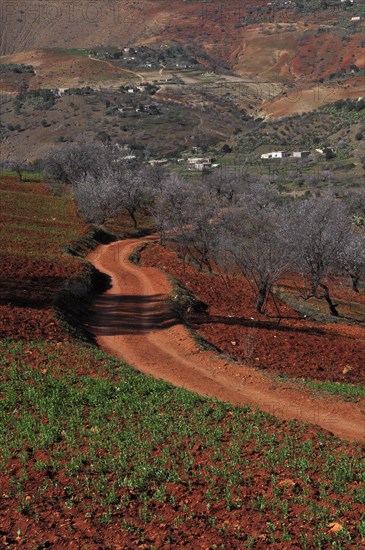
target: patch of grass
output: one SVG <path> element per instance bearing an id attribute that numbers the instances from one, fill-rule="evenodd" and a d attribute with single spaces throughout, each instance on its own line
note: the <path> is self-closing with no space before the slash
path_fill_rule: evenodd
<path id="1" fill-rule="evenodd" d="M 339 322 L 339 319 L 329 315 L 324 314 L 322 310 L 313 303 L 297 298 L 282 288 L 275 288 L 275 296 L 288 305 L 296 311 L 305 317 L 309 319 L 328 324 L 333 323 Z"/>
<path id="2" fill-rule="evenodd" d="M 26 171 L 22 172 L 22 174 L 23 180 L 30 181 L 34 180 L 38 181 L 42 180 L 44 176 L 41 172 L 33 172 Z M 1 168 L 0 171 L 0 177 L 11 177 L 18 178 L 18 174 L 15 171 Z"/>
<path id="3" fill-rule="evenodd" d="M 356 401 L 359 399 L 365 399 L 365 387 L 358 385 L 351 384 L 347 383 L 331 382 L 325 381 L 300 380 L 296 380 L 298 383 L 315 390 L 321 393 L 325 393 L 333 395 L 339 396 L 352 401 Z"/>
<path id="4" fill-rule="evenodd" d="M 170 276 L 169 278 L 172 286 L 172 291 L 170 297 L 171 308 L 173 311 L 182 322 L 187 324 L 193 315 L 197 313 L 205 313 L 207 309 L 207 305 L 196 298 L 192 292 L 190 291 L 179 281 Z"/>

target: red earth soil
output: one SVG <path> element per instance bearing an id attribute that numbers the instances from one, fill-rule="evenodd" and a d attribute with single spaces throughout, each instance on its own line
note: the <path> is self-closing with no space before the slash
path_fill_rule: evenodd
<path id="1" fill-rule="evenodd" d="M 340 324 L 322 324 L 306 320 L 284 303 L 279 302 L 280 312 L 284 317 L 278 326 L 278 319 L 261 315 L 256 311 L 252 294 L 246 282 L 240 277 L 231 278 L 228 285 L 219 277 L 199 272 L 188 263 L 184 270 L 182 262 L 173 251 L 162 247 L 156 243 L 148 246 L 142 253 L 143 265 L 157 267 L 182 282 L 187 289 L 209 306 L 207 315 L 191 317 L 190 322 L 193 329 L 221 351 L 237 360 L 262 369 L 297 378 L 334 381 L 338 382 L 361 383 L 365 382 L 365 328 Z M 277 315 L 272 301 L 268 309 L 269 315 Z M 340 297 L 345 298 L 350 292 L 343 289 Z"/>
<path id="2" fill-rule="evenodd" d="M 143 372 L 196 392 L 236 404 L 248 404 L 256 406 L 281 418 L 296 419 L 318 425 L 345 439 L 364 440 L 365 419 L 360 408 L 353 404 L 314 398 L 288 384 L 278 384 L 262 372 L 249 366 L 247 360 L 241 364 L 233 364 L 214 353 L 200 350 L 194 340 L 172 313 L 166 298 L 171 292 L 171 287 L 166 276 L 155 268 L 136 266 L 129 261 L 129 256 L 141 242 L 147 242 L 151 239 L 131 239 L 101 246 L 89 256 L 90 261 L 101 271 L 110 277 L 110 289 L 96 299 L 91 315 L 89 327 L 101 347 L 123 359 Z M 206 323 L 213 326 L 218 339 L 225 328 L 225 324 Z M 287 331 L 284 324 L 275 334 L 280 339 Z M 155 246 L 150 252 L 155 258 L 158 250 Z M 253 330 L 264 330 L 257 325 L 254 321 Z M 215 297 L 216 290 L 210 285 L 209 289 Z M 256 365 L 256 347 L 252 355 Z M 254 347 L 259 345 L 255 334 Z M 253 326 L 250 318 L 248 325 Z"/>
<path id="3" fill-rule="evenodd" d="M 0 339 L 7 338 L 31 340 L 42 339 L 55 342 L 68 340 L 69 336 L 60 324 L 53 308 L 54 299 L 67 281 L 73 278 L 79 273 L 80 267 L 78 262 L 62 253 L 58 240 L 52 242 L 52 233 L 48 233 L 46 228 L 59 229 L 60 234 L 66 226 L 63 220 L 41 220 L 44 232 L 33 230 L 34 217 L 31 209 L 26 217 L 23 211 L 18 212 L 16 205 L 13 212 L 0 207 L 0 223 L 2 227 L 1 235 L 3 248 L 0 255 Z M 51 197 L 52 193 L 40 182 L 30 185 L 17 182 L 14 177 L 1 177 L 0 190 L 14 192 L 14 200 L 26 203 L 27 195 Z M 69 220 L 71 226 L 73 219 L 77 220 L 75 208 L 70 204 Z M 13 239 L 15 230 L 11 227 L 19 225 L 19 241 Z M 49 259 L 41 257 L 43 252 L 49 252 Z"/>
<path id="4" fill-rule="evenodd" d="M 10 258 L 7 262 L 5 257 L 0 264 L 1 269 L 0 282 L 0 338 L 12 338 L 29 340 L 42 339 L 57 341 L 69 339 L 67 333 L 61 326 L 53 308 L 53 300 L 61 290 L 70 275 L 75 275 L 75 270 L 70 268 L 66 262 L 64 266 L 32 260 L 23 257 L 15 258 Z"/>
<path id="5" fill-rule="evenodd" d="M 54 300 L 64 286 L 67 281 L 76 276 L 78 267 L 74 261 L 73 265 L 66 256 L 64 262 L 48 262 L 22 257 L 7 257 L 6 255 L 1 258 L 0 265 L 0 339 L 6 337 L 26 340 L 43 339 L 55 341 L 68 340 L 67 332 L 62 327 L 54 310 Z"/>

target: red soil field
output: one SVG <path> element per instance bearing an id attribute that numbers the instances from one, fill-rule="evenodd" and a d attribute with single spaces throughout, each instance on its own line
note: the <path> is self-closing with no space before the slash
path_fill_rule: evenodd
<path id="1" fill-rule="evenodd" d="M 237 360 L 250 365 L 282 375 L 298 378 L 353 383 L 365 383 L 365 327 L 340 324 L 322 324 L 302 318 L 299 314 L 284 303 L 279 302 L 280 311 L 283 318 L 279 325 L 273 302 L 269 303 L 268 311 L 269 317 L 261 315 L 255 310 L 253 297 L 247 283 L 239 277 L 232 277 L 228 287 L 220 277 L 198 272 L 194 267 L 187 265 L 185 272 L 182 263 L 174 252 L 153 243 L 142 252 L 143 265 L 158 267 L 183 283 L 188 290 L 209 306 L 208 315 L 192 315 L 189 321 L 192 328 L 221 351 Z"/>
<path id="2" fill-rule="evenodd" d="M 77 217 L 76 212 L 69 199 L 56 197 L 42 184 L 19 183 L 13 177 L 3 177 L 0 181 L 1 204 L 0 209 L 0 236 L 1 240 L 0 267 L 0 338 L 8 337 L 27 340 L 42 339 L 54 341 L 61 341 L 69 339 L 67 333 L 61 326 L 53 309 L 54 299 L 67 280 L 76 277 L 80 269 L 79 263 L 73 258 L 62 253 L 62 233 L 75 239 L 86 231 L 86 226 Z M 68 219 L 63 218 L 65 211 L 69 206 Z"/>

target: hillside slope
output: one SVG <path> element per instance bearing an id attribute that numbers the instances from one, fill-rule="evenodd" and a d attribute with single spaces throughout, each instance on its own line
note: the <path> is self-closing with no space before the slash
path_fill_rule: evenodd
<path id="1" fill-rule="evenodd" d="M 0 55 L 5 55 L 17 52 L 40 48 L 61 47 L 82 47 L 113 44 L 121 42 L 135 41 L 142 36 L 158 32 L 164 10 L 170 3 L 160 0 L 151 2 L 147 0 L 96 0 L 91 3 L 84 1 L 73 3 L 62 0 L 55 0 L 50 3 L 45 0 L 36 0 L 32 2 L 13 1 L 5 0 L 1 8 L 2 29 L 0 43 Z"/>
<path id="2" fill-rule="evenodd" d="M 347 71 L 355 65 L 359 68 L 364 68 L 363 33 L 363 21 L 351 21 L 353 15 L 358 15 L 361 6 L 342 6 L 334 0 L 328 9 L 320 9 L 317 3 L 310 8 L 283 9 L 279 2 L 272 2 L 272 12 L 265 2 L 255 2 L 254 12 L 251 1 L 204 2 L 171 0 L 97 0 L 90 3 L 83 1 L 72 4 L 64 0 L 26 2 L 5 0 L 1 9 L 2 31 L 0 41 L 0 56 L 37 49 L 60 48 L 87 48 L 101 46 L 117 46 L 135 44 L 161 44 L 175 40 L 185 43 L 199 43 L 220 62 L 224 61 L 237 74 L 260 80 L 283 81 L 302 79 L 312 81 L 328 77 L 331 73 Z"/>

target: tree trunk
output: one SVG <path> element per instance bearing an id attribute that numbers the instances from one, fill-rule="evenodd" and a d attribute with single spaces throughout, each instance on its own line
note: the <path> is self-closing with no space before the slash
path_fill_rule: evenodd
<path id="1" fill-rule="evenodd" d="M 212 275 L 213 273 L 213 269 L 211 264 L 209 260 L 207 260 L 206 263 L 206 265 L 208 269 L 209 274 Z"/>
<path id="2" fill-rule="evenodd" d="M 164 232 L 161 228 L 160 235 L 160 245 L 163 246 L 165 245 L 165 239 Z"/>
<path id="3" fill-rule="evenodd" d="M 323 283 L 319 284 L 324 291 L 323 297 L 326 301 L 329 307 L 330 313 L 334 316 L 338 317 L 340 315 L 339 314 L 336 308 L 337 308 L 337 304 L 334 304 L 330 296 L 328 286 Z"/>
<path id="4" fill-rule="evenodd" d="M 138 223 L 135 215 L 135 212 L 131 210 L 128 210 L 129 213 L 134 225 L 134 228 L 137 228 L 138 227 Z"/>
<path id="5" fill-rule="evenodd" d="M 204 265 L 208 270 L 209 274 L 213 274 L 213 270 L 210 262 L 208 253 L 207 251 L 203 251 L 202 253 L 201 251 L 200 267 L 202 271 Z"/>
<path id="6" fill-rule="evenodd" d="M 351 279 L 352 283 L 352 288 L 354 292 L 359 293 L 359 288 L 360 278 L 359 274 L 350 274 Z"/>
<path id="7" fill-rule="evenodd" d="M 313 278 L 311 281 L 311 292 L 313 296 L 316 296 L 318 288 L 319 285 L 318 280 Z"/>
<path id="8" fill-rule="evenodd" d="M 268 291 L 266 283 L 259 288 L 259 290 L 256 303 L 256 309 L 259 313 L 263 314 L 265 311 L 265 306 Z"/>

